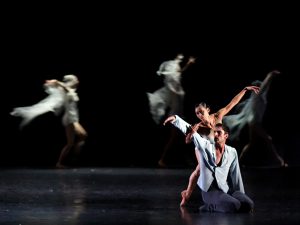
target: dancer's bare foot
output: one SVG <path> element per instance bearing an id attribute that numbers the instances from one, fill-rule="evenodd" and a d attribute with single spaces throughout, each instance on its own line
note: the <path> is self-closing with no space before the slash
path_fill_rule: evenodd
<path id="1" fill-rule="evenodd" d="M 181 213 L 181 217 L 186 220 L 186 219 L 190 220 L 190 216 L 188 212 L 186 207 L 182 207 L 181 205 L 180 209 Z M 187 223 L 190 224 L 192 223 Z"/>
<path id="2" fill-rule="evenodd" d="M 56 166 L 54 166 L 58 169 L 64 169 L 69 168 L 67 166 L 63 165 L 60 163 L 56 163 Z"/>
<path id="3" fill-rule="evenodd" d="M 185 190 L 181 192 L 182 199 L 180 205 L 181 206 L 185 206 L 187 202 L 189 199 L 188 195 L 187 194 L 187 190 Z"/>
<path id="4" fill-rule="evenodd" d="M 167 166 L 164 162 L 163 160 L 159 160 L 158 162 L 158 166 L 161 168 L 167 168 Z"/>

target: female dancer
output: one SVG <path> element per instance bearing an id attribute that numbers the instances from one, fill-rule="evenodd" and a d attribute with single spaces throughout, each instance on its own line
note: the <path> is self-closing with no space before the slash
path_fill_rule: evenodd
<path id="1" fill-rule="evenodd" d="M 284 160 L 278 153 L 272 141 L 272 138 L 266 131 L 263 127 L 263 117 L 266 110 L 267 104 L 267 97 L 270 86 L 273 79 L 276 75 L 280 74 L 280 72 L 275 70 L 267 74 L 266 78 L 262 81 L 254 81 L 253 84 L 260 86 L 260 91 L 258 95 L 251 95 L 250 98 L 242 102 L 238 105 L 241 108 L 240 113 L 231 115 L 224 117 L 224 121 L 229 127 L 231 131 L 230 139 L 232 140 L 238 138 L 242 129 L 247 125 L 249 132 L 249 139 L 248 143 L 243 148 L 239 158 L 241 160 L 244 155 L 254 144 L 258 139 L 262 139 L 267 144 L 267 148 L 271 150 L 279 162 L 282 167 L 287 167 L 288 165 Z"/>
<path id="2" fill-rule="evenodd" d="M 87 132 L 84 129 L 79 122 L 79 116 L 77 104 L 79 100 L 76 90 L 79 83 L 78 79 L 74 74 L 70 74 L 63 77 L 63 81 L 59 81 L 55 79 L 51 80 L 47 80 L 44 85 L 45 89 L 48 94 L 46 98 L 39 102 L 31 106 L 21 107 L 14 108 L 10 115 L 22 117 L 22 120 L 20 126 L 22 128 L 30 122 L 36 117 L 43 114 L 51 111 L 58 115 L 60 111 L 64 111 L 62 122 L 66 130 L 67 144 L 63 147 L 56 165 L 57 168 L 66 168 L 63 164 L 66 157 L 70 150 L 74 147 L 74 150 L 78 153 L 87 136 Z"/>
<path id="3" fill-rule="evenodd" d="M 168 115 L 172 115 L 176 114 L 182 116 L 183 112 L 184 99 L 185 93 L 181 83 L 182 74 L 191 64 L 195 63 L 195 58 L 190 56 L 188 60 L 185 65 L 186 66 L 181 67 L 181 64 L 184 58 L 184 54 L 177 54 L 175 58 L 176 59 L 165 61 L 161 64 L 157 73 L 159 76 L 164 75 L 164 86 L 152 93 L 147 93 L 149 104 L 150 112 L 155 123 L 160 124 L 162 118 Z M 164 147 L 163 151 L 158 162 L 158 167 L 166 167 L 165 161 L 166 155 L 168 151 L 172 146 L 175 142 L 177 134 L 176 129 L 172 128 L 170 132 L 170 136 L 168 141 Z"/>

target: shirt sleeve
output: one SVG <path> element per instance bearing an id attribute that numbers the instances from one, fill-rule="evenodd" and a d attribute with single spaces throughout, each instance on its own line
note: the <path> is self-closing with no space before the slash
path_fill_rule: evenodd
<path id="1" fill-rule="evenodd" d="M 202 137 L 196 132 L 192 135 L 192 139 L 196 148 L 201 152 L 204 151 L 205 147 L 207 146 L 208 140 Z M 187 134 L 187 132 L 191 129 L 191 125 L 185 121 L 180 117 L 177 115 L 174 116 L 176 117 L 175 121 L 172 122 L 172 124 L 180 130 L 181 130 L 183 134 Z"/>
<path id="2" fill-rule="evenodd" d="M 240 169 L 239 165 L 238 156 L 236 151 L 234 148 L 234 158 L 231 165 L 230 170 L 231 184 L 232 182 L 230 189 L 232 189 L 232 191 L 239 191 L 243 193 L 245 193 Z"/>

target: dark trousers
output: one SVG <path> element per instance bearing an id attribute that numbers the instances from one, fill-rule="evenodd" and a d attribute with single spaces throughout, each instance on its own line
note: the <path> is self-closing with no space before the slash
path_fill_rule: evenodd
<path id="1" fill-rule="evenodd" d="M 245 194 L 239 191 L 233 192 L 235 193 L 229 194 L 225 193 L 219 189 L 213 188 L 214 189 L 210 189 L 206 192 L 202 191 L 202 197 L 205 204 L 200 208 L 201 211 L 212 212 L 222 212 L 226 213 L 243 212 L 250 212 L 253 210 L 254 206 L 254 202 Z"/>

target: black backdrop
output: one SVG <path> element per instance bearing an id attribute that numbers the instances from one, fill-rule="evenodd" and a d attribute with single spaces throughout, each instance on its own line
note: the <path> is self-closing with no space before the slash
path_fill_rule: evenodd
<path id="1" fill-rule="evenodd" d="M 163 85 L 162 80 L 155 73 L 160 63 L 165 60 L 171 59 L 179 52 L 197 57 L 197 61 L 183 77 L 182 83 L 186 92 L 185 101 L 185 118 L 191 122 L 195 122 L 194 103 L 205 100 L 212 106 L 212 110 L 222 107 L 238 92 L 252 81 L 258 79 L 262 80 L 270 70 L 277 69 L 283 73 L 274 80 L 269 96 L 269 103 L 265 118 L 265 126 L 272 136 L 276 145 L 286 156 L 291 165 L 299 164 L 296 160 L 299 155 L 299 123 L 297 116 L 298 91 L 299 37 L 297 29 L 298 23 L 292 11 L 283 17 L 279 6 L 277 11 L 262 10 L 257 12 L 213 10 L 209 16 L 200 15 L 205 11 L 202 7 L 198 12 L 192 6 L 172 13 L 149 11 L 144 6 L 139 10 L 115 10 L 109 9 L 108 14 L 102 14 L 105 8 L 98 11 L 79 7 L 52 11 L 48 8 L 35 12 L 9 8 L 13 13 L 3 19 L 1 48 L 2 74 L 2 108 L 1 112 L 3 120 L 2 133 L 1 166 L 53 166 L 65 141 L 64 131 L 59 118 L 50 113 L 44 115 L 36 119 L 22 131 L 18 130 L 19 120 L 8 115 L 13 107 L 30 105 L 45 97 L 42 86 L 45 79 L 61 79 L 64 74 L 75 73 L 81 81 L 79 89 L 81 123 L 87 129 L 89 136 L 78 163 L 83 166 L 155 166 L 165 141 L 168 127 L 154 124 L 149 113 L 146 92 L 152 92 Z M 193 157 L 191 145 L 188 147 L 179 143 L 170 154 L 170 161 L 177 165 L 185 154 Z M 10 19 L 18 15 L 19 20 Z"/>

